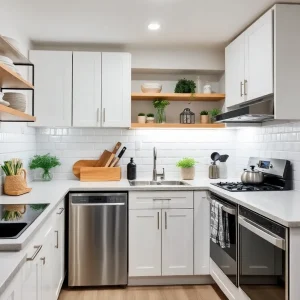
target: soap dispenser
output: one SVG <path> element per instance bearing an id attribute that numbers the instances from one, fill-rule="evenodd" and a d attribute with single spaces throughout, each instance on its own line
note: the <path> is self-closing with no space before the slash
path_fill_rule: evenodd
<path id="1" fill-rule="evenodd" d="M 136 165 L 133 160 L 133 158 L 130 158 L 130 162 L 127 165 L 127 179 L 130 180 L 135 180 L 136 178 Z"/>

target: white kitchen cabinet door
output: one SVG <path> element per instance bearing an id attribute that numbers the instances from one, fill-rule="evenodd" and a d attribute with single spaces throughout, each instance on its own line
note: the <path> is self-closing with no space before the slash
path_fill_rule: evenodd
<path id="1" fill-rule="evenodd" d="M 162 212 L 162 276 L 185 275 L 193 275 L 193 249 L 194 245 L 193 240 L 193 209 L 163 209 Z"/>
<path id="2" fill-rule="evenodd" d="M 53 247 L 54 251 L 54 255 L 53 276 L 53 285 L 55 292 L 56 299 L 58 299 L 59 294 L 64 280 L 65 274 L 65 257 L 64 253 L 65 249 L 65 210 L 64 203 L 63 201 L 55 212 L 54 220 L 55 218 L 54 239 Z"/>
<path id="3" fill-rule="evenodd" d="M 102 127 L 131 127 L 131 55 L 128 53 L 102 53 Z"/>
<path id="4" fill-rule="evenodd" d="M 20 271 L 14 278 L 7 288 L 5 290 L 1 296 L 0 295 L 0 300 L 22 300 L 22 295 L 21 291 L 22 287 L 22 271 Z"/>
<path id="5" fill-rule="evenodd" d="M 246 101 L 256 99 L 273 93 L 273 77 L 274 79 L 273 70 L 273 11 L 271 10 L 266 13 L 245 31 L 245 80 L 246 80 L 244 88 L 245 92 Z"/>
<path id="6" fill-rule="evenodd" d="M 210 203 L 207 197 L 207 192 L 203 191 L 194 192 L 194 275 L 209 275 L 210 273 L 209 267 L 210 261 Z"/>
<path id="7" fill-rule="evenodd" d="M 129 210 L 129 277 L 140 276 L 161 276 L 161 209 L 157 210 Z"/>
<path id="8" fill-rule="evenodd" d="M 35 67 L 35 84 L 34 114 L 37 118 L 36 122 L 30 123 L 30 126 L 71 126 L 72 104 L 72 51 L 38 51 L 32 50 L 29 56 Z"/>
<path id="9" fill-rule="evenodd" d="M 101 119 L 101 52 L 73 52 L 73 126 L 84 127 L 99 127 L 101 123 L 100 117 Z"/>
<path id="10" fill-rule="evenodd" d="M 233 42 L 226 47 L 225 52 L 225 79 L 226 101 L 226 108 L 243 103 L 245 99 L 244 96 L 244 90 L 245 68 L 245 34 L 243 33 L 236 38 Z"/>
<path id="11" fill-rule="evenodd" d="M 40 257 L 41 279 L 41 299 L 44 300 L 51 300 L 56 299 L 55 296 L 56 291 L 53 286 L 53 268 L 56 262 L 55 259 L 53 247 L 53 227 L 51 226 L 46 234 L 45 233 L 43 247 L 40 253 Z"/>

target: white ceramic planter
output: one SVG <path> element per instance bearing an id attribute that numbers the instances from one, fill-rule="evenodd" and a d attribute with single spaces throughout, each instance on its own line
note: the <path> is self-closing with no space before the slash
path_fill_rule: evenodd
<path id="1" fill-rule="evenodd" d="M 147 123 L 154 123 L 154 117 L 147 117 Z"/>
<path id="2" fill-rule="evenodd" d="M 181 174 L 182 180 L 193 180 L 195 176 L 195 167 L 190 167 L 192 168 L 181 168 Z"/>
<path id="3" fill-rule="evenodd" d="M 146 123 L 146 116 L 138 116 L 138 123 Z"/>

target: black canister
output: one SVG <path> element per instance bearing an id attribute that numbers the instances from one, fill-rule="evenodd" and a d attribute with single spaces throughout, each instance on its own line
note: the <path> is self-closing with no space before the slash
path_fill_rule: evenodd
<path id="1" fill-rule="evenodd" d="M 133 160 L 133 158 L 130 158 L 130 163 L 127 164 L 127 179 L 130 180 L 135 180 L 136 178 L 136 165 Z"/>

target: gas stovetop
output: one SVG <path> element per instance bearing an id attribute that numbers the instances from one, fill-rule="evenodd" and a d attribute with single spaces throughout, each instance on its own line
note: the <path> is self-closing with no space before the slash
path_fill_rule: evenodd
<path id="1" fill-rule="evenodd" d="M 284 189 L 282 188 L 277 186 L 266 184 L 253 185 L 249 184 L 244 184 L 241 182 L 220 182 L 218 183 L 212 183 L 212 185 L 216 186 L 225 190 L 232 192 L 243 192 L 262 191 L 280 191 Z"/>

